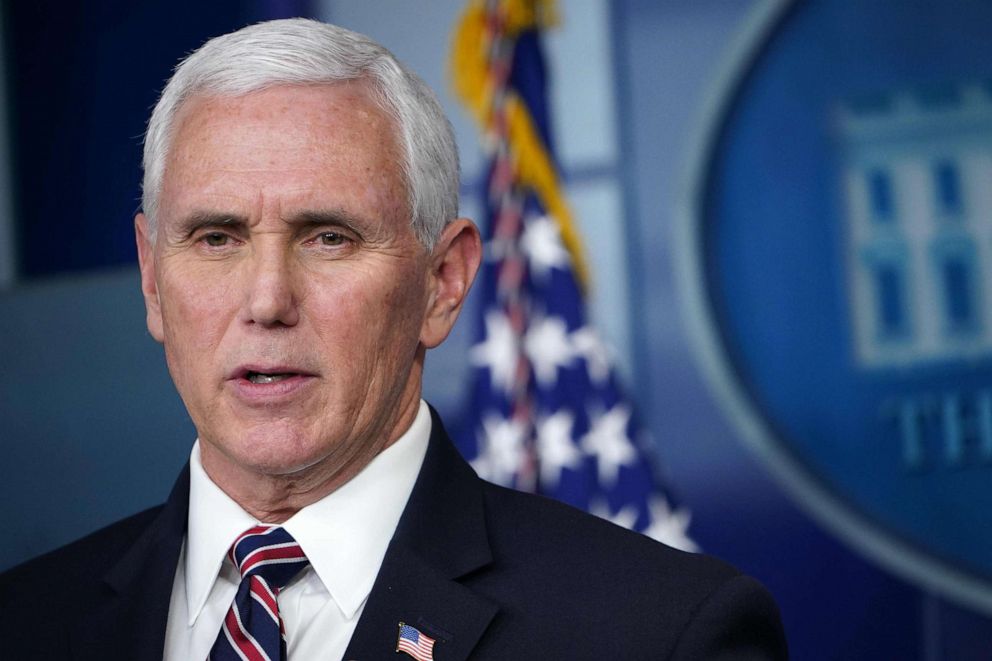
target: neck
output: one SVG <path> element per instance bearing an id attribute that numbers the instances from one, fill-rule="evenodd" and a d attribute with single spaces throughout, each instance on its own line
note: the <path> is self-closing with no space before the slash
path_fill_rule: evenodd
<path id="1" fill-rule="evenodd" d="M 341 443 L 326 455 L 304 467 L 287 471 L 265 467 L 246 465 L 235 460 L 215 444 L 201 439 L 200 446 L 200 459 L 204 470 L 212 481 L 253 518 L 263 523 L 281 524 L 305 507 L 322 499 L 354 478 L 380 453 L 398 440 L 412 426 L 420 406 L 419 391 L 411 403 L 399 408 L 393 425 L 366 436 L 365 442 Z"/>

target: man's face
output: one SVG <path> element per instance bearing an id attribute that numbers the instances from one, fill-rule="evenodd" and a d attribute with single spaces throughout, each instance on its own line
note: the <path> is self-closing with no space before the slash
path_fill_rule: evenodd
<path id="1" fill-rule="evenodd" d="M 136 221 L 150 331 L 164 346 L 169 369 L 199 433 L 204 464 L 211 473 L 287 475 L 321 465 L 339 472 L 362 465 L 405 430 L 418 408 L 424 347 L 441 342 L 429 319 L 438 288 L 430 256 L 417 241 L 411 227 L 400 151 L 393 122 L 375 105 L 364 82 L 315 86 L 282 86 L 236 98 L 191 98 L 179 112 L 161 189 L 157 235 L 152 245 L 143 216 Z"/>

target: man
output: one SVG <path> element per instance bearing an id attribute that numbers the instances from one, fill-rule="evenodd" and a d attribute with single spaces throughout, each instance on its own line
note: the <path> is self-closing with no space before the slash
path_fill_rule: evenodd
<path id="1" fill-rule="evenodd" d="M 480 236 L 471 221 L 456 218 L 458 175 L 452 132 L 432 93 L 378 44 L 340 28 L 301 19 L 263 23 L 211 40 L 180 65 L 153 112 L 145 140 L 143 209 L 135 223 L 148 329 L 163 344 L 170 372 L 199 434 L 189 462 L 167 502 L 9 572 L 0 579 L 2 655 L 22 659 L 392 659 L 404 654 L 423 659 L 785 658 L 784 641 L 774 603 L 760 586 L 717 560 L 681 553 L 556 503 L 481 482 L 453 448 L 438 418 L 420 399 L 424 353 L 444 340 L 458 315 L 481 258 Z"/>

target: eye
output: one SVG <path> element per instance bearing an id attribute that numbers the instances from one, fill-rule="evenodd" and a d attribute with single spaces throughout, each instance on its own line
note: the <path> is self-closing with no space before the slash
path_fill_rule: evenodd
<path id="1" fill-rule="evenodd" d="M 229 236 L 221 232 L 211 232 L 203 235 L 202 240 L 207 245 L 211 247 L 221 247 L 225 245 L 229 242 Z"/>
<path id="2" fill-rule="evenodd" d="M 347 239 L 342 234 L 331 231 L 320 233 L 318 238 L 321 244 L 325 246 L 339 246 L 344 244 Z"/>

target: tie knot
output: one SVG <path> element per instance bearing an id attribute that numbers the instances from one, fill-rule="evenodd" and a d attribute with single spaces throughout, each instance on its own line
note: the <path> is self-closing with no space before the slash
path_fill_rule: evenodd
<path id="1" fill-rule="evenodd" d="M 231 559 L 238 568 L 243 579 L 250 576 L 258 576 L 273 590 L 279 590 L 310 563 L 307 559 L 300 546 L 286 530 L 277 526 L 263 524 L 250 529 L 238 537 L 232 545 L 229 554 Z"/>

